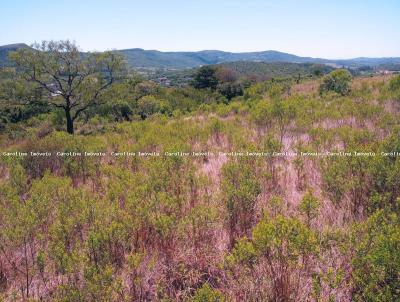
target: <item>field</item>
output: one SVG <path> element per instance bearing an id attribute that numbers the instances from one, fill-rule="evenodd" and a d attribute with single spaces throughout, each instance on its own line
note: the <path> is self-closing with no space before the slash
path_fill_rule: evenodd
<path id="1" fill-rule="evenodd" d="M 0 138 L 0 298 L 7 301 L 374 301 L 398 301 L 400 297 L 400 230 L 399 226 L 400 166 L 399 89 L 393 76 L 355 77 L 347 94 L 319 93 L 321 79 L 259 82 L 244 89 L 243 94 L 225 102 L 214 92 L 197 91 L 187 88 L 158 88 L 147 82 L 133 83 L 141 111 L 124 116 L 116 107 L 106 107 L 75 121 L 75 135 L 66 134 L 59 111 L 46 111 L 4 126 Z M 122 101 L 130 87 L 119 90 L 118 99 Z M 140 107 L 143 98 L 151 101 Z"/>

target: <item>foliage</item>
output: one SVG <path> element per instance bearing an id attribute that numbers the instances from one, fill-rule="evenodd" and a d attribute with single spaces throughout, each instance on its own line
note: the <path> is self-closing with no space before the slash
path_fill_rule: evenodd
<path id="1" fill-rule="evenodd" d="M 22 74 L 22 80 L 35 84 L 37 90 L 43 91 L 46 95 L 45 101 L 50 105 L 64 110 L 67 124 L 67 132 L 73 135 L 74 131 L 73 122 L 78 118 L 81 113 L 98 103 L 100 94 L 106 89 L 113 84 L 119 72 L 123 70 L 124 66 L 122 57 L 115 53 L 109 52 L 90 54 L 84 57 L 79 52 L 78 47 L 69 41 L 49 42 L 43 41 L 41 45 L 35 43 L 34 48 L 22 48 L 17 51 L 10 54 L 10 58 L 15 61 Z"/>
<path id="2" fill-rule="evenodd" d="M 192 83 L 193 87 L 200 89 L 208 88 L 212 89 L 216 89 L 216 88 L 218 84 L 218 77 L 217 79 L 215 68 L 208 66 L 204 66 L 199 69 L 194 77 L 194 78 Z"/>
<path id="3" fill-rule="evenodd" d="M 400 149 L 398 107 L 386 77 L 354 77 L 352 92 L 345 96 L 330 93 L 318 95 L 318 81 L 295 77 L 252 83 L 242 79 L 239 74 L 220 66 L 214 71 L 219 83 L 215 90 L 190 87 L 165 87 L 129 74 L 103 91 L 96 106 L 91 106 L 76 119 L 74 136 L 64 132 L 64 109 L 16 105 L 12 102 L 28 97 L 48 103 L 46 94 L 34 94 L 34 84 L 25 86 L 18 79 L 18 70 L 8 71 L 0 80 L 2 88 L 0 112 L 5 121 L 0 136 L 0 298 L 6 301 L 298 301 L 398 301 L 398 237 Z M 229 99 L 220 92 L 221 84 L 242 86 L 243 95 Z M 56 152 L 84 154 L 77 156 L 58 156 Z M 102 156 L 85 156 L 84 152 L 103 152 Z M 45 156 L 34 156 L 31 151 L 52 154 Z M 28 152 L 26 156 L 11 155 L 17 152 Z"/>
<path id="4" fill-rule="evenodd" d="M 389 90 L 392 94 L 396 100 L 400 100 L 400 75 L 397 75 L 390 80 L 389 85 Z"/>
<path id="5" fill-rule="evenodd" d="M 222 189 L 224 195 L 224 199 L 227 212 L 230 235 L 230 243 L 232 247 L 236 238 L 245 235 L 250 230 L 253 220 L 256 199 L 260 191 L 260 185 L 250 165 L 242 160 L 238 162 L 231 162 L 224 165 L 222 173 L 223 174 Z"/>
<path id="6" fill-rule="evenodd" d="M 353 266 L 353 270 L 352 274 L 354 282 L 354 301 L 396 301 L 400 299 L 400 287 L 399 274 L 400 256 L 398 252 L 400 248 L 400 236 L 399 217 L 394 213 L 386 213 L 382 210 L 379 210 L 366 220 L 355 227 L 353 235 L 353 240 L 355 247 L 355 254 L 352 262 Z"/>
<path id="7" fill-rule="evenodd" d="M 352 79 L 351 75 L 347 70 L 343 69 L 339 69 L 333 71 L 327 75 L 322 79 L 322 83 L 320 86 L 320 94 L 325 93 L 331 91 L 335 92 L 341 95 L 347 95 L 350 91 L 350 83 Z"/>
<path id="8" fill-rule="evenodd" d="M 320 203 L 316 197 L 309 191 L 307 191 L 302 200 L 299 206 L 299 208 L 300 212 L 306 216 L 307 225 L 308 224 L 310 224 L 313 219 L 314 219 L 318 216 L 318 212 L 320 204 Z"/>
<path id="9" fill-rule="evenodd" d="M 189 301 L 194 302 L 220 302 L 225 301 L 225 300 L 223 296 L 219 291 L 212 288 L 209 284 L 205 283 L 201 288 L 197 289 L 194 295 Z"/>

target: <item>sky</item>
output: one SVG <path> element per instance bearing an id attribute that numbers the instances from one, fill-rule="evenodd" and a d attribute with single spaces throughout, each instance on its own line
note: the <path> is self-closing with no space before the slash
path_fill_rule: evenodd
<path id="1" fill-rule="evenodd" d="M 153 49 L 164 51 L 194 51 L 210 49 L 238 52 L 276 50 L 298 55 L 336 59 L 365 56 L 374 57 L 400 56 L 400 0 L 208 0 L 33 0 L 0 0 L 0 45 L 16 43 L 31 43 L 46 40 L 58 40 L 69 39 L 75 41 L 80 48 L 86 51 L 134 48 Z"/>

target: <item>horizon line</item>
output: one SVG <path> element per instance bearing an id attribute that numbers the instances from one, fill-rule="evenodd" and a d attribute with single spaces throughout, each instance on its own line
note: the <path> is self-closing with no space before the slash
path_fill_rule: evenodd
<path id="1" fill-rule="evenodd" d="M 94 52 L 117 51 L 134 50 L 134 49 L 146 51 L 155 51 L 165 53 L 183 53 L 198 52 L 215 51 L 228 53 L 239 54 L 251 53 L 270 52 L 277 52 L 292 55 L 303 58 L 321 59 L 330 60 L 343 60 L 362 59 L 367 58 L 371 59 L 392 58 L 400 58 L 400 54 L 393 56 L 394 55 L 386 56 L 365 56 L 361 55 L 352 57 L 344 57 L 340 58 L 336 57 L 334 58 L 330 57 L 316 56 L 304 55 L 300 55 L 290 52 L 280 50 L 272 49 L 257 50 L 245 51 L 236 51 L 216 49 L 187 50 L 176 50 L 148 49 L 139 47 L 123 48 L 108 48 L 103 50 L 99 50 L 95 49 L 89 50 L 81 48 L 75 40 L 71 39 L 52 39 L 50 40 L 43 40 L 39 42 L 28 43 L 22 42 L 17 42 L 4 44 L 0 44 L 0 48 L 1 47 L 23 44 L 31 47 L 35 43 L 39 43 L 43 41 L 64 41 L 68 40 L 74 42 L 78 47 L 81 52 Z"/>

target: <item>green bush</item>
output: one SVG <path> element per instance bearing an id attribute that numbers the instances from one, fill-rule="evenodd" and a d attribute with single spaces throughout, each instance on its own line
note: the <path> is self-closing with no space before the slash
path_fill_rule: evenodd
<path id="1" fill-rule="evenodd" d="M 354 230 L 353 237 L 353 244 L 355 247 L 355 255 L 352 262 L 353 266 L 353 270 L 352 274 L 354 285 L 354 301 L 375 301 L 379 302 L 394 301 L 400 301 L 400 275 L 399 271 L 400 263 L 400 236 L 399 217 L 393 213 L 386 213 L 382 210 L 378 210 L 364 223 L 359 224 Z"/>
<path id="2" fill-rule="evenodd" d="M 344 69 L 339 69 L 333 71 L 327 75 L 322 79 L 322 84 L 321 84 L 319 89 L 321 94 L 331 91 L 335 92 L 341 95 L 347 95 L 350 91 L 350 85 L 352 78 L 351 74 L 346 70 Z"/>
<path id="3" fill-rule="evenodd" d="M 398 75 L 391 79 L 391 80 L 389 83 L 389 90 L 393 96 L 396 100 L 400 100 L 400 75 Z"/>
<path id="4" fill-rule="evenodd" d="M 225 300 L 222 294 L 218 290 L 214 289 L 207 283 L 205 283 L 201 288 L 197 289 L 194 295 L 189 301 L 192 302 L 221 302 L 225 301 Z"/>
<path id="5" fill-rule="evenodd" d="M 389 83 L 389 87 L 390 91 L 394 92 L 399 91 L 400 91 L 400 75 L 398 75 L 391 79 L 391 81 Z"/>

